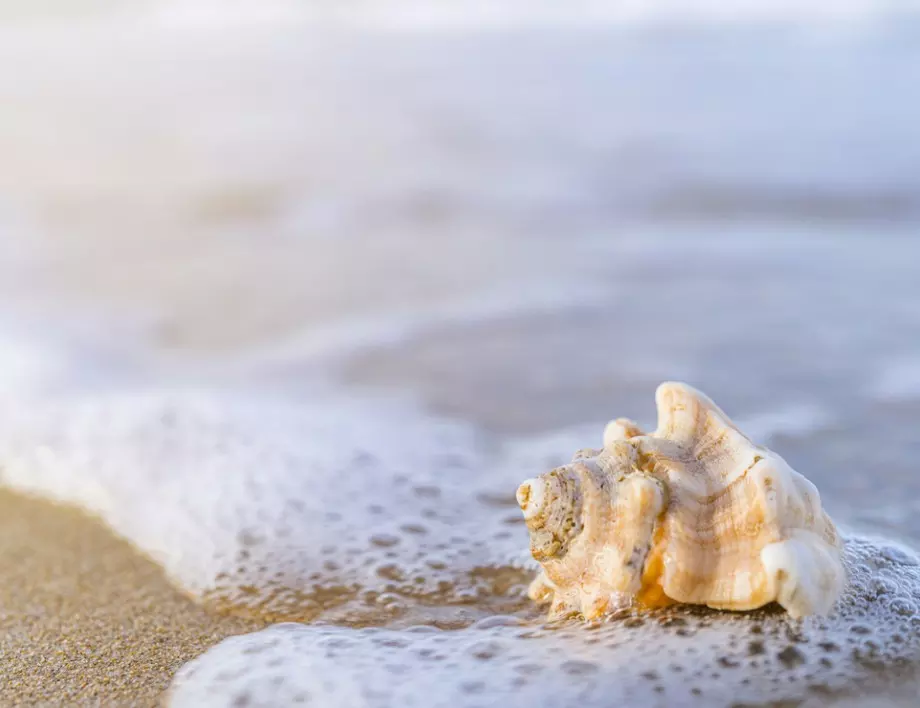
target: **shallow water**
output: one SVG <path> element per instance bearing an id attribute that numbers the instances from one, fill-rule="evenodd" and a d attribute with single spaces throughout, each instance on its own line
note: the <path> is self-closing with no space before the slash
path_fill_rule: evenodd
<path id="1" fill-rule="evenodd" d="M 0 75 L 0 190 L 0 320 L 4 342 L 0 358 L 0 482 L 93 510 L 216 611 L 315 623 L 226 642 L 180 675 L 174 699 L 199 705 L 204 690 L 214 703 L 292 701 L 300 692 L 323 705 L 427 704 L 435 681 L 452 705 L 597 702 L 601 696 L 669 706 L 875 698 L 913 706 L 918 582 L 912 561 L 883 559 L 891 539 L 920 545 L 914 461 L 920 445 L 920 310 L 917 149 L 916 50 L 910 18 L 839 21 L 830 32 L 800 22 L 681 25 L 616 22 L 591 26 L 359 28 L 316 23 L 281 3 L 251 22 L 231 10 L 222 19 L 151 2 L 143 12 L 116 12 L 103 3 L 56 22 L 29 14 L 1 28 L 0 59 L 22 71 Z M 710 394 L 756 441 L 768 444 L 817 484 L 828 512 L 849 532 L 884 536 L 876 546 L 853 545 L 859 580 L 834 619 L 800 625 L 774 613 L 758 618 L 688 612 L 548 630 L 521 593 L 533 570 L 513 493 L 517 483 L 598 442 L 604 421 L 617 415 L 652 420 L 654 387 L 663 379 L 687 380 Z M 262 666 L 248 654 L 277 639 Z M 673 651 L 664 670 L 650 645 Z"/>
<path id="2" fill-rule="evenodd" d="M 465 628 L 447 631 L 422 624 L 404 629 L 349 629 L 286 623 L 255 634 L 229 639 L 178 673 L 171 696 L 173 705 L 196 705 L 210 696 L 229 703 L 246 695 L 257 705 L 268 695 L 283 703 L 312 702 L 331 705 L 573 705 L 765 705 L 783 701 L 821 705 L 852 692 L 854 685 L 878 691 L 893 675 L 916 677 L 910 665 L 918 649 L 914 617 L 919 601 L 917 559 L 853 540 L 847 553 L 850 588 L 833 618 L 792 622 L 780 609 L 742 615 L 698 610 L 627 614 L 609 622 L 588 624 L 581 621 L 544 626 L 511 616 L 492 617 Z"/>

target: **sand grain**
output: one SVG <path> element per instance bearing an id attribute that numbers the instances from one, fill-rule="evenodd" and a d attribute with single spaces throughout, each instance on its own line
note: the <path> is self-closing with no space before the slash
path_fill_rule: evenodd
<path id="1" fill-rule="evenodd" d="M 155 705 L 178 667 L 227 636 L 257 629 L 261 623 L 211 615 L 172 587 L 158 567 L 108 531 L 100 522 L 78 511 L 0 490 L 0 705 L 72 704 Z"/>

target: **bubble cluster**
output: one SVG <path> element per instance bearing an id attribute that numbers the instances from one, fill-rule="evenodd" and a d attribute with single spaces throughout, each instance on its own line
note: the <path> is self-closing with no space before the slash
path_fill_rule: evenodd
<path id="1" fill-rule="evenodd" d="M 473 602 L 498 611 L 522 604 L 520 588 L 529 576 L 512 568 L 527 561 L 526 536 L 510 493 L 521 473 L 490 460 L 470 425 L 429 417 L 408 405 L 320 395 L 310 400 L 199 391 L 126 391 L 34 401 L 27 407 L 0 410 L 0 483 L 86 507 L 160 563 L 177 584 L 222 609 L 279 620 L 306 620 L 324 613 L 358 622 L 366 615 L 397 618 L 415 604 L 470 606 Z"/>
<path id="2" fill-rule="evenodd" d="M 523 477 L 555 465 L 557 452 L 584 444 L 585 428 L 497 445 L 466 423 L 433 417 L 408 403 L 318 393 L 309 399 L 234 391 L 112 390 L 105 394 L 44 396 L 24 407 L 0 406 L 0 483 L 78 505 L 96 514 L 161 564 L 176 583 L 217 608 L 276 621 L 322 621 L 316 624 L 286 624 L 222 643 L 178 672 L 171 695 L 175 705 L 196 705 L 205 695 L 229 705 L 319 704 L 345 706 L 609 705 L 618 701 L 646 705 L 722 705 L 834 699 L 891 676 L 903 680 L 920 658 L 920 565 L 913 553 L 886 542 L 849 538 L 844 552 L 850 586 L 830 617 L 794 621 L 776 607 L 745 614 L 720 613 L 697 607 L 627 613 L 600 623 L 543 624 L 542 612 L 522 592 L 533 575 L 523 525 L 511 491 Z"/>
<path id="3" fill-rule="evenodd" d="M 888 545 L 851 537 L 844 553 L 851 584 L 831 617 L 794 620 L 774 606 L 752 613 L 722 613 L 696 607 L 679 607 L 652 613 L 634 613 L 591 624 L 575 621 L 549 626 L 508 616 L 491 618 L 452 632 L 421 625 L 400 630 L 280 624 L 259 633 L 228 639 L 182 669 L 176 676 L 169 696 L 174 707 L 201 705 L 206 699 L 224 705 L 281 705 L 298 704 L 349 706 L 607 706 L 611 705 L 702 706 L 744 705 L 783 700 L 821 704 L 832 697 L 843 697 L 916 661 L 920 652 L 920 569 L 914 556 Z"/>

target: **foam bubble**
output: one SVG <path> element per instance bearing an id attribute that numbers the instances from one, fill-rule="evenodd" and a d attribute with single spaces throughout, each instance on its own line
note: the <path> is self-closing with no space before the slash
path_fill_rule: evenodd
<path id="1" fill-rule="evenodd" d="M 178 674 L 173 694 L 175 704 L 244 702 L 273 705 L 303 698 L 334 705 L 472 705 L 483 702 L 602 705 L 618 701 L 668 705 L 823 696 L 908 667 L 920 657 L 920 568 L 912 553 L 884 542 L 849 539 L 845 555 L 851 585 L 831 618 L 795 621 L 772 609 L 741 616 L 693 608 L 624 616 L 605 624 L 543 627 L 522 591 L 532 575 L 526 536 L 512 493 L 521 480 L 566 460 L 573 449 L 600 442 L 597 426 L 578 426 L 498 445 L 465 422 L 432 416 L 411 403 L 316 390 L 308 399 L 266 392 L 128 388 L 31 397 L 25 406 L 8 399 L 0 407 L 0 483 L 78 505 L 95 513 L 162 565 L 178 585 L 220 608 L 275 620 L 324 620 L 324 625 L 286 625 L 223 643 Z"/>
<path id="2" fill-rule="evenodd" d="M 467 706 L 482 705 L 535 706 L 684 705 L 718 705 L 741 702 L 813 699 L 820 703 L 881 678 L 888 671 L 904 673 L 904 665 L 920 656 L 920 567 L 912 554 L 860 538 L 850 538 L 844 555 L 851 583 L 831 617 L 794 620 L 774 609 L 742 614 L 683 607 L 655 613 L 632 614 L 601 624 L 572 623 L 552 626 L 484 622 L 455 632 L 420 627 L 403 630 L 333 628 L 287 624 L 226 640 L 180 670 L 170 691 L 172 706 L 229 704 L 247 697 L 246 705 L 290 705 L 300 700 L 335 706 Z"/>
<path id="3" fill-rule="evenodd" d="M 522 471 L 493 464 L 470 426 L 428 416 L 408 405 L 319 394 L 308 402 L 278 397 L 196 391 L 129 391 L 84 397 L 71 396 L 1 411 L 0 483 L 75 504 L 100 515 L 115 530 L 159 562 L 180 586 L 217 604 L 274 618 L 305 618 L 351 603 L 377 614 L 400 615 L 407 598 L 460 606 L 483 596 L 497 603 L 520 604 L 520 582 L 511 567 L 526 556 L 527 541 L 512 494 Z"/>

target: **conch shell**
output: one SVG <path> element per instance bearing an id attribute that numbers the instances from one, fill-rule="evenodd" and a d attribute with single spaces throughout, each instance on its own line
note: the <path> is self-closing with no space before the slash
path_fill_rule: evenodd
<path id="1" fill-rule="evenodd" d="M 647 436 L 632 422 L 621 418 L 606 426 L 603 449 L 577 451 L 572 463 L 522 483 L 516 494 L 530 533 L 532 555 L 543 568 L 529 590 L 533 600 L 551 602 L 550 618 L 579 613 L 590 619 L 632 604 L 654 607 L 686 602 L 727 610 L 750 610 L 776 601 L 794 617 L 828 613 L 845 585 L 840 539 L 834 524 L 822 509 L 817 488 L 775 453 L 750 441 L 710 399 L 688 385 L 664 382 L 655 393 L 659 419 L 657 431 Z"/>

